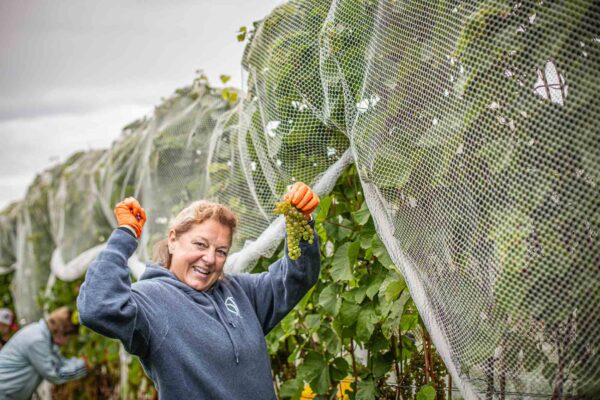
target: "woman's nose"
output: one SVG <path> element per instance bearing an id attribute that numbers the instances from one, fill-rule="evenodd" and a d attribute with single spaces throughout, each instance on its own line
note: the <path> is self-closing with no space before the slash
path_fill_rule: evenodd
<path id="1" fill-rule="evenodd" d="M 206 263 L 213 264 L 215 261 L 216 257 L 215 250 L 213 249 L 207 249 L 207 250 L 204 254 L 204 259 Z"/>

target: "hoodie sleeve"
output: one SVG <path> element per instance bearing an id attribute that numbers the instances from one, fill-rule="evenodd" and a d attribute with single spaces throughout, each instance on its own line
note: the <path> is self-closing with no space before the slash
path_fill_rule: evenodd
<path id="1" fill-rule="evenodd" d="M 77 379 L 86 375 L 87 371 L 84 360 L 79 358 L 64 358 L 58 351 L 54 351 L 48 341 L 37 340 L 31 344 L 27 353 L 29 360 L 37 372 L 45 379 L 54 384 L 61 384 L 71 380 Z"/>
<path id="2" fill-rule="evenodd" d="M 314 229 L 314 222 L 310 222 L 313 229 L 314 241 L 312 245 L 304 241 L 300 241 L 301 255 L 297 260 L 292 260 L 288 257 L 287 240 L 285 242 L 284 257 L 272 264 L 266 272 L 255 274 L 240 274 L 235 277 L 252 303 L 265 335 L 282 319 L 287 315 L 317 281 L 320 273 L 320 251 L 318 237 Z"/>
<path id="3" fill-rule="evenodd" d="M 105 248 L 89 267 L 77 300 L 79 315 L 82 324 L 99 333 L 108 337 L 119 339 L 127 351 L 136 355 L 143 356 L 148 348 L 149 324 L 145 315 L 136 302 L 131 287 L 131 282 L 127 261 L 137 248 L 137 241 L 131 234 L 117 228 L 111 235 Z"/>

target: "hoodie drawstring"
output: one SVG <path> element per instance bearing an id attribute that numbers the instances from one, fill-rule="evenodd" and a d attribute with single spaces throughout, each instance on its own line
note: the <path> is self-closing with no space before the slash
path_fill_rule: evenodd
<path id="1" fill-rule="evenodd" d="M 232 344 L 233 347 L 236 364 L 239 364 L 239 350 L 233 338 L 233 336 L 228 325 L 225 321 L 227 321 L 234 329 L 236 326 L 231 319 L 224 316 L 220 308 L 215 301 L 210 295 L 203 293 L 211 302 L 218 316 L 221 323 L 224 327 Z M 223 300 L 218 295 L 215 291 L 215 293 L 219 298 L 219 300 Z"/>

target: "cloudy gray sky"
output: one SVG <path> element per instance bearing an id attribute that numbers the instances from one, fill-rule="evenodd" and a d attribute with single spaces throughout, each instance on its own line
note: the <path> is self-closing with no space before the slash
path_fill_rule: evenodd
<path id="1" fill-rule="evenodd" d="M 66 158 L 75 151 L 108 147 L 126 124 L 151 112 L 153 107 L 177 88 L 191 83 L 197 69 L 203 69 L 213 85 L 219 85 L 219 74 L 232 75 L 231 84 L 238 87 L 242 84 L 240 63 L 244 44 L 238 43 L 235 37 L 240 26 L 249 26 L 269 13 L 282 0 L 143 0 L 54 0 L 0 0 L 0 210 L 12 201 L 21 199 L 36 173 Z"/>

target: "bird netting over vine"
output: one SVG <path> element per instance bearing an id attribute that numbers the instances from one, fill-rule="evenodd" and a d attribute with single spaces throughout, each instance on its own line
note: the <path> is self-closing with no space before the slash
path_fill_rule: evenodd
<path id="1" fill-rule="evenodd" d="M 125 195 L 139 196 L 150 217 L 137 257 L 146 261 L 152 241 L 164 235 L 170 217 L 193 199 L 205 197 L 227 204 L 241 215 L 241 228 L 229 269 L 247 270 L 253 255 L 269 255 L 281 237 L 282 226 L 271 212 L 287 185 L 298 179 L 315 185 L 325 195 L 349 159 L 355 162 L 376 228 L 395 265 L 403 272 L 413 297 L 439 351 L 465 397 L 498 391 L 506 395 L 589 395 L 600 390 L 600 128 L 600 1 L 442 1 L 309 0 L 283 3 L 255 27 L 241 63 L 247 74 L 247 91 L 237 103 L 232 89 L 214 90 L 200 80 L 158 106 L 153 117 L 132 123 L 110 150 L 82 153 L 37 177 L 25 200 L 4 211 L 1 221 L 1 265 L 15 270 L 14 291 L 19 316 L 32 320 L 38 311 L 32 295 L 44 285 L 51 269 L 59 279 L 79 278 L 113 227 L 112 206 Z"/>

